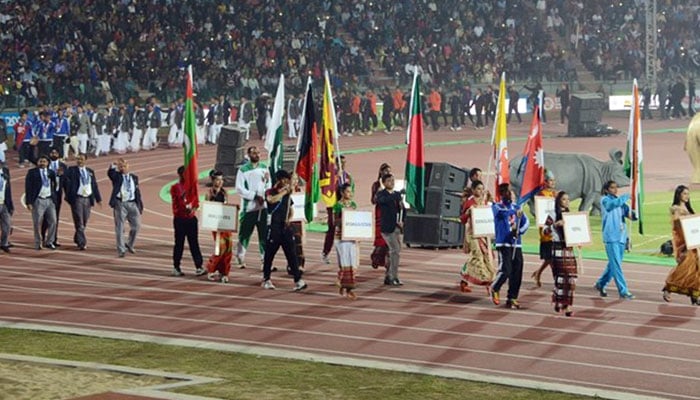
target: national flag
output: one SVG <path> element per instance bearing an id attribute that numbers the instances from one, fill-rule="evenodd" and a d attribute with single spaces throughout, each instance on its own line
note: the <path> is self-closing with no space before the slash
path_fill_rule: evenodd
<path id="1" fill-rule="evenodd" d="M 632 214 L 636 215 L 639 225 L 639 233 L 643 235 L 643 224 L 642 213 L 644 196 L 643 183 L 643 157 L 642 134 L 640 112 L 640 104 L 637 80 L 633 80 L 633 90 L 627 141 L 627 148 L 624 163 L 624 167 L 626 174 L 630 179 L 631 187 L 631 199 L 630 206 Z"/>
<path id="2" fill-rule="evenodd" d="M 319 199 L 319 186 L 317 169 L 318 143 L 317 128 L 315 114 L 315 108 L 313 100 L 311 84 L 311 79 L 309 78 L 307 85 L 306 95 L 304 103 L 300 133 L 298 140 L 297 147 L 298 157 L 295 170 L 299 178 L 304 180 L 305 184 L 305 217 L 308 223 L 312 221 L 314 208 Z"/>
<path id="3" fill-rule="evenodd" d="M 275 179 L 275 173 L 282 168 L 283 160 L 283 118 L 285 102 L 284 75 L 281 73 L 274 103 L 272 115 L 267 132 L 264 146 L 268 152 L 269 156 L 269 169 L 273 184 Z"/>
<path id="4" fill-rule="evenodd" d="M 407 133 L 407 157 L 405 171 L 405 188 L 406 192 L 405 199 L 410 206 L 419 213 L 423 213 L 425 204 L 425 173 L 424 150 L 423 122 L 422 105 L 420 89 L 421 83 L 421 79 L 416 68 L 414 73 Z"/>
<path id="5" fill-rule="evenodd" d="M 196 135 L 196 123 L 193 105 L 193 87 L 192 66 L 190 65 L 187 71 L 186 96 L 184 120 L 184 164 L 185 169 L 184 174 L 184 181 L 186 201 L 195 209 L 199 207 L 198 180 L 199 175 L 197 162 L 198 154 Z"/>
<path id="6" fill-rule="evenodd" d="M 321 196 L 327 208 L 332 207 L 336 204 L 336 191 L 338 184 L 338 169 L 337 157 L 339 156 L 337 146 L 337 123 L 331 90 L 330 81 L 328 71 L 325 71 L 325 79 L 322 112 L 323 112 L 323 121 L 321 142 L 320 146 L 321 150 L 319 164 L 319 183 L 321 191 Z"/>
<path id="7" fill-rule="evenodd" d="M 544 176 L 544 159 L 542 141 L 542 128 L 539 115 L 539 107 L 536 105 L 533 115 L 530 131 L 524 151 L 523 156 L 519 170 L 524 171 L 521 186 L 521 190 L 519 195 L 518 204 L 521 205 L 537 194 L 544 186 L 545 179 Z"/>
<path id="8" fill-rule="evenodd" d="M 494 197 L 496 201 L 500 201 L 500 196 L 498 190 L 498 186 L 504 183 L 510 183 L 509 170 L 508 147 L 507 141 L 506 118 L 506 103 L 505 96 L 506 90 L 505 81 L 505 72 L 503 72 L 501 78 L 498 97 L 497 108 L 491 143 L 493 147 L 493 160 L 495 163 L 495 173 L 496 175 Z"/>

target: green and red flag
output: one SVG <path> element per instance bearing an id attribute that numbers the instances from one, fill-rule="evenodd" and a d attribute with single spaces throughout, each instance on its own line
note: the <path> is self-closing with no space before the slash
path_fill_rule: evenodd
<path id="1" fill-rule="evenodd" d="M 282 169 L 283 161 L 283 117 L 285 106 L 285 87 L 284 75 L 281 74 L 277 90 L 270 122 L 268 128 L 264 145 L 269 155 L 269 169 L 273 184 L 275 181 L 275 175 L 278 170 Z"/>
<path id="2" fill-rule="evenodd" d="M 300 133 L 298 140 L 297 147 L 298 157 L 295 170 L 299 178 L 304 180 L 305 184 L 305 219 L 310 223 L 313 219 L 314 208 L 319 199 L 319 181 L 317 164 L 319 148 L 318 142 L 317 125 L 315 115 L 315 108 L 313 100 L 311 84 L 311 79 L 309 78 L 307 85 L 306 95 L 304 103 Z"/>
<path id="3" fill-rule="evenodd" d="M 319 183 L 321 191 L 321 197 L 327 208 L 333 207 L 337 202 L 336 192 L 338 184 L 338 168 L 337 157 L 339 157 L 339 150 L 337 147 L 337 123 L 329 79 L 328 71 L 325 71 L 325 78 L 322 111 L 322 134 L 320 147 L 319 174 Z"/>
<path id="4" fill-rule="evenodd" d="M 185 104 L 184 127 L 184 181 L 186 200 L 193 208 L 199 207 L 198 181 L 198 164 L 197 166 L 198 153 L 196 135 L 196 122 L 193 103 L 193 89 L 192 66 L 190 65 L 187 71 L 186 98 Z"/>
<path id="5" fill-rule="evenodd" d="M 627 148 L 624 161 L 624 168 L 627 175 L 630 179 L 631 189 L 631 196 L 630 207 L 631 211 L 638 221 L 639 234 L 643 234 L 643 222 L 642 213 L 644 197 L 643 180 L 643 157 L 642 134 L 640 111 L 640 101 L 637 80 L 634 78 L 633 85 L 632 102 L 631 106 L 627 142 Z"/>
<path id="6" fill-rule="evenodd" d="M 420 91 L 421 79 L 416 69 L 414 76 L 412 88 L 409 118 L 409 122 L 406 139 L 407 143 L 407 158 L 405 170 L 405 188 L 406 192 L 405 199 L 410 206 L 419 213 L 423 213 L 425 204 L 425 172 L 424 149 L 423 120 L 421 95 Z"/>

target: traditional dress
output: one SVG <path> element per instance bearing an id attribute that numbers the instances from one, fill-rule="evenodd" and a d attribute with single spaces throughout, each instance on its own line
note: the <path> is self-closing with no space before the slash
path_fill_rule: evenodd
<path id="1" fill-rule="evenodd" d="M 573 248 L 566 245 L 562 227 L 554 226 L 555 220 L 550 216 L 545 223 L 544 231 L 551 234 L 552 240 L 552 269 L 554 277 L 554 287 L 552 296 L 552 300 L 556 311 L 562 310 L 573 305 L 573 300 L 577 276 L 577 264 Z"/>
<path id="2" fill-rule="evenodd" d="M 356 209 L 357 205 L 353 200 L 346 201 L 338 201 L 333 208 L 336 226 L 335 227 L 336 237 L 335 246 L 338 258 L 339 267 L 337 284 L 341 290 L 346 289 L 350 291 L 354 289 L 356 285 L 356 273 L 355 269 L 358 265 L 357 252 L 357 245 L 356 241 L 348 240 L 341 240 L 342 234 L 342 213 L 343 209 Z"/>
<path id="3" fill-rule="evenodd" d="M 495 275 L 495 269 L 493 265 L 493 254 L 491 248 L 491 242 L 490 238 L 484 237 L 475 237 L 472 235 L 471 218 L 471 207 L 483 205 L 488 205 L 483 198 L 478 199 L 471 195 L 463 204 L 460 217 L 461 222 L 468 226 L 464 249 L 465 253 L 469 254 L 469 260 L 462 265 L 461 272 L 461 280 L 460 289 L 464 292 L 469 292 L 468 286 L 470 283 L 476 285 L 489 287 L 492 282 Z"/>
<path id="4" fill-rule="evenodd" d="M 683 233 L 679 217 L 690 215 L 689 211 L 684 207 L 673 205 L 670 210 L 672 218 L 672 240 L 674 255 L 678 265 L 667 275 L 664 291 L 690 296 L 692 302 L 696 305 L 700 294 L 700 271 L 697 250 L 693 249 L 689 251 L 687 250 Z"/>
<path id="5" fill-rule="evenodd" d="M 213 279 L 216 272 L 221 276 L 222 282 L 227 281 L 230 271 L 233 253 L 233 236 L 231 232 L 219 232 L 219 238 L 218 242 L 219 250 L 219 255 L 212 255 L 209 259 L 206 268 L 209 274 L 209 277 Z M 226 193 L 224 189 L 217 191 L 212 187 L 207 195 L 207 200 L 226 203 Z M 211 233 L 216 241 L 216 232 Z"/>
<path id="6" fill-rule="evenodd" d="M 375 196 L 378 191 L 382 189 L 381 182 L 377 181 L 373 183 L 371 190 L 371 201 L 375 206 L 375 212 L 374 216 L 375 220 L 375 225 L 374 248 L 371 257 L 372 267 L 376 269 L 380 266 L 387 266 L 388 264 L 387 260 L 388 252 L 388 245 L 381 234 L 381 218 L 380 209 L 375 200 Z"/>

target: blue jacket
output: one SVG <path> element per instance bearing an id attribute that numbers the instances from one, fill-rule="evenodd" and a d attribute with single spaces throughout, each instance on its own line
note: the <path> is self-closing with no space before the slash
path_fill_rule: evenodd
<path id="1" fill-rule="evenodd" d="M 624 194 L 618 197 L 608 194 L 601 198 L 602 222 L 602 230 L 603 242 L 608 243 L 626 243 L 628 236 L 625 218 L 629 215 L 630 209 L 626 203 L 630 198 L 630 194 Z"/>
<path id="2" fill-rule="evenodd" d="M 529 227 L 529 220 L 524 212 L 519 219 L 517 238 L 511 229 L 511 224 L 515 224 L 516 218 L 516 213 L 519 209 L 515 204 L 511 203 L 500 202 L 492 205 L 494 217 L 495 231 L 495 247 L 521 247 L 522 241 L 522 237 Z"/>

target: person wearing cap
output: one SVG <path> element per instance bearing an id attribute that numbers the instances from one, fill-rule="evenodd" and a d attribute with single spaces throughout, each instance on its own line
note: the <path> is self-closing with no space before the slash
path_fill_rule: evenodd
<path id="1" fill-rule="evenodd" d="M 0 250 L 6 253 L 10 253 L 9 246 L 9 237 L 12 225 L 12 216 L 14 212 L 14 207 L 12 199 L 11 182 L 9 170 L 5 165 L 5 163 L 0 161 Z"/>
<path id="2" fill-rule="evenodd" d="M 533 272 L 531 276 L 534 280 L 537 287 L 541 287 L 541 275 L 546 268 L 551 267 L 553 254 L 552 250 L 553 238 L 551 229 L 544 229 L 544 227 L 539 227 L 539 233 L 540 241 L 539 254 L 540 258 L 543 262 L 537 270 Z M 545 186 L 537 195 L 552 198 L 556 198 L 557 194 L 556 185 L 556 180 L 552 172 L 546 169 L 545 174 Z"/>

